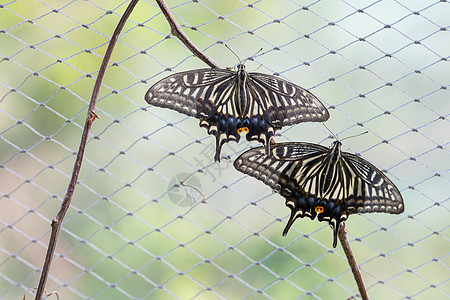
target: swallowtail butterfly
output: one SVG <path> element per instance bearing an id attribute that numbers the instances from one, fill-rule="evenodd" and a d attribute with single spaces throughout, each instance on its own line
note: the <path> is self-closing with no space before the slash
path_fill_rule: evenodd
<path id="1" fill-rule="evenodd" d="M 359 213 L 384 212 L 392 214 L 402 213 L 404 209 L 403 199 L 398 189 L 383 173 L 370 163 L 357 155 L 341 151 L 341 143 L 336 140 L 331 148 L 309 143 L 283 143 L 271 145 L 270 155 L 266 155 L 262 147 L 251 149 L 240 155 L 234 162 L 234 167 L 238 170 L 260 180 L 281 194 L 286 200 L 286 204 L 291 210 L 291 215 L 283 232 L 285 236 L 296 219 L 304 216 L 314 219 L 317 215 L 318 221 L 327 221 L 334 231 L 333 248 L 337 246 L 337 235 L 340 223 L 346 220 L 350 214 Z"/>
<path id="2" fill-rule="evenodd" d="M 269 150 L 269 141 L 276 131 L 285 126 L 311 121 L 326 121 L 329 117 L 329 113 L 322 103 L 312 94 L 306 90 L 294 84 L 275 76 L 259 73 L 247 73 L 243 64 L 239 64 L 236 71 L 221 69 L 199 69 L 174 74 L 159 81 L 148 90 L 144 99 L 150 104 L 160 107 L 172 109 L 184 114 L 198 118 L 201 126 L 206 128 L 209 134 L 216 136 L 216 146 L 215 161 L 220 161 L 220 154 L 223 144 L 230 141 L 239 142 L 241 133 L 245 133 L 248 141 L 255 140 L 265 144 L 266 154 Z"/>

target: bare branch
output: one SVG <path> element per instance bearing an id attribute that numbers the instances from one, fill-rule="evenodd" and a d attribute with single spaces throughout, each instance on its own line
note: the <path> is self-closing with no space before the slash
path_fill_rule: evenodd
<path id="1" fill-rule="evenodd" d="M 197 188 L 191 185 L 185 184 L 183 180 L 182 181 L 181 179 L 180 184 L 185 187 L 189 187 L 195 190 L 201 195 L 202 195 L 203 198 L 202 203 L 206 203 L 206 196 Z"/>
<path id="2" fill-rule="evenodd" d="M 84 154 L 86 144 L 91 126 L 94 120 L 99 117 L 94 112 L 98 95 L 103 78 L 114 47 L 121 31 L 129 16 L 138 2 L 140 0 L 132 0 L 120 20 L 112 36 L 101 65 L 94 87 L 91 98 L 83 132 L 71 179 L 59 212 L 52 222 L 52 230 L 45 261 L 35 299 L 38 300 L 42 299 L 44 293 L 47 280 L 56 245 L 61 225 L 65 215 L 69 208 L 77 182 Z"/>
<path id="3" fill-rule="evenodd" d="M 339 229 L 338 236 L 341 243 L 343 247 L 344 252 L 346 256 L 350 267 L 353 274 L 359 290 L 362 300 L 369 300 L 367 293 L 364 283 L 363 279 L 360 272 L 356 261 L 347 239 L 347 232 L 345 228 L 345 222 L 342 222 Z"/>
<path id="4" fill-rule="evenodd" d="M 213 61 L 198 49 L 188 38 L 184 33 L 181 28 L 176 22 L 163 0 L 156 0 L 157 3 L 168 22 L 171 28 L 171 33 L 179 39 L 192 53 L 212 68 L 219 68 L 219 66 Z"/>
<path id="5" fill-rule="evenodd" d="M 101 65 L 92 94 L 81 140 L 71 179 L 59 212 L 52 222 L 52 230 L 45 260 L 39 283 L 37 290 L 35 300 L 41 300 L 44 293 L 47 280 L 62 222 L 66 213 L 69 208 L 76 185 L 81 167 L 88 135 L 91 127 L 94 120 L 99 117 L 95 112 L 96 103 L 101 84 L 109 61 L 119 35 L 131 13 L 139 0 L 132 0 L 120 20 L 112 36 Z M 210 66 L 214 68 L 219 68 L 216 64 L 191 43 L 182 31 L 171 15 L 165 3 L 161 0 L 156 0 L 171 27 L 171 31 L 173 35 L 178 37 L 194 54 Z"/>

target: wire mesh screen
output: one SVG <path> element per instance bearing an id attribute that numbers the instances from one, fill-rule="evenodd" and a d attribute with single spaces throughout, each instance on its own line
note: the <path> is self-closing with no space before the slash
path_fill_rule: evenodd
<path id="1" fill-rule="evenodd" d="M 140 1 L 120 37 L 103 82 L 96 111 L 100 118 L 94 121 L 73 202 L 64 221 L 46 290 L 57 291 L 61 299 L 344 299 L 359 295 L 340 245 L 332 249 L 332 232 L 326 223 L 300 218 L 285 238 L 281 234 L 290 212 L 281 196 L 254 179 L 237 172 L 231 164 L 241 152 L 259 143 L 244 141 L 224 144 L 221 163 L 214 162 L 215 139 L 198 126 L 198 120 L 167 109 L 148 106 L 143 95 L 154 82 L 175 72 L 207 67 L 171 34 L 168 24 L 154 1 Z M 399 215 L 376 214 L 352 215 L 347 222 L 348 237 L 372 299 L 449 299 L 449 152 L 450 4 L 446 1 L 287 1 L 170 1 L 166 3 L 192 42 L 223 68 L 234 66 L 240 62 L 223 44 L 227 44 L 245 62 L 247 70 L 277 75 L 312 91 L 331 112 L 327 125 L 340 139 L 365 132 L 369 133 L 343 141 L 343 151 L 358 153 L 386 173 L 403 193 L 405 212 Z M 73 167 L 94 82 L 110 36 L 128 3 L 124 1 L 28 1 L 12 1 L 0 5 L 0 179 L 0 298 L 20 299 L 26 289 L 36 287 L 45 256 L 52 221 L 62 202 Z M 283 128 L 275 137 L 276 142 L 306 141 L 329 146 L 334 139 L 321 123 L 307 123 Z"/>

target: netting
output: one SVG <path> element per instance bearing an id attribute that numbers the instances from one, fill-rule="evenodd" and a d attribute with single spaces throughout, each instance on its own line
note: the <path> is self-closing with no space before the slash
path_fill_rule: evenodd
<path id="1" fill-rule="evenodd" d="M 158 7 L 151 1 L 140 1 L 120 37 L 105 76 L 96 112 L 101 118 L 94 122 L 73 203 L 65 218 L 46 290 L 56 290 L 62 299 L 344 299 L 359 295 L 341 247 L 332 248 L 332 232 L 327 224 L 300 218 L 285 238 L 280 235 L 289 214 L 283 198 L 255 179 L 242 175 L 231 166 L 234 158 L 257 142 L 228 143 L 222 148 L 222 163 L 213 162 L 215 141 L 196 120 L 169 110 L 148 106 L 142 97 L 154 82 L 174 72 L 207 67 L 174 38 Z M 253 1 L 167 1 L 168 6 L 192 42 L 222 67 L 231 67 L 240 62 L 223 44 L 229 45 L 246 63 L 247 70 L 278 75 L 311 91 L 329 108 L 331 117 L 326 125 L 341 138 L 366 131 L 370 133 L 344 141 L 343 150 L 359 154 L 387 173 L 403 194 L 406 211 L 400 215 L 372 214 L 351 216 L 347 222 L 348 236 L 372 299 L 449 299 L 449 273 L 449 111 L 450 4 L 446 1 Z M 70 178 L 94 82 L 110 37 L 128 2 L 124 1 L 28 1 L 12 1 L 0 5 L 0 238 L 0 298 L 20 299 L 26 289 L 37 287 L 49 238 L 50 224 L 59 209 Z M 323 125 L 309 123 L 283 128 L 275 138 L 276 142 L 305 141 L 328 145 L 333 141 Z M 179 185 L 180 180 L 200 190 L 207 198 L 206 205 L 197 190 Z"/>

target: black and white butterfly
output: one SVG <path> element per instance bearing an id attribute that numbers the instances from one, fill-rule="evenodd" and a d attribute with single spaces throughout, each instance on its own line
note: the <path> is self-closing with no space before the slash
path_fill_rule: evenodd
<path id="1" fill-rule="evenodd" d="M 248 141 L 255 140 L 265 144 L 266 153 L 268 153 L 270 139 L 281 127 L 309 121 L 326 121 L 329 117 L 328 111 L 316 97 L 306 90 L 294 84 L 275 76 L 259 73 L 247 73 L 243 64 L 239 64 L 236 71 L 221 69 L 199 69 L 174 74 L 159 81 L 148 90 L 144 99 L 151 105 L 172 109 L 184 114 L 200 119 L 200 126 L 206 128 L 209 134 L 216 136 L 216 146 L 215 161 L 220 161 L 220 154 L 223 144 L 230 141 L 239 142 L 241 133 L 245 132 Z"/>
<path id="2" fill-rule="evenodd" d="M 327 221 L 334 231 L 333 248 L 337 246 L 337 235 L 340 223 L 346 220 L 350 214 L 359 213 L 382 212 L 393 214 L 398 214 L 404 211 L 403 199 L 398 189 L 383 173 L 370 163 L 357 155 L 341 151 L 341 143 L 336 140 L 331 148 L 309 143 L 282 143 L 271 145 L 270 155 L 266 155 L 262 147 L 251 149 L 240 155 L 234 162 L 234 167 L 238 170 L 260 180 L 281 194 L 286 200 L 286 204 L 291 210 L 291 215 L 283 232 L 285 236 L 297 218 L 306 216 L 313 219 L 317 216 L 319 221 Z"/>

